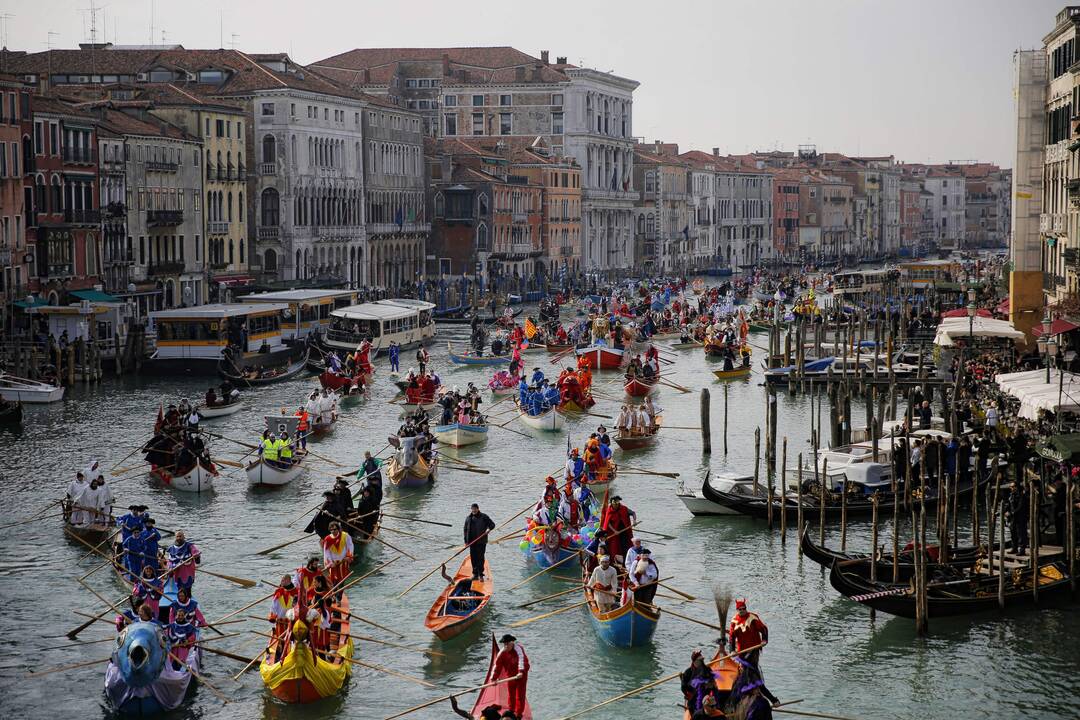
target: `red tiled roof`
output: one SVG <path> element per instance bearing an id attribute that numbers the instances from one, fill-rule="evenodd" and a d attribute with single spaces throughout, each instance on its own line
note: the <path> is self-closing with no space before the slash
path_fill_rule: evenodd
<path id="1" fill-rule="evenodd" d="M 464 84 L 512 84 L 516 83 L 543 84 L 561 83 L 569 81 L 560 70 L 570 65 L 551 66 L 534 57 L 509 46 L 494 47 L 436 48 L 380 48 L 356 49 L 312 63 L 312 67 L 337 81 L 353 87 L 388 85 L 403 62 L 444 62 L 449 66 L 439 70 L 440 77 L 445 78 L 443 85 Z"/>
<path id="2" fill-rule="evenodd" d="M 121 135 L 141 135 L 166 137 L 185 140 L 198 140 L 180 129 L 168 123 L 158 120 L 143 120 L 121 111 L 106 107 L 96 109 L 101 127 Z"/>
<path id="3" fill-rule="evenodd" d="M 539 59 L 508 46 L 488 47 L 422 48 L 358 48 L 318 61 L 312 64 L 355 70 L 392 64 L 402 60 L 427 61 L 441 61 L 444 55 L 453 63 L 466 66 L 491 69 L 539 63 Z"/>

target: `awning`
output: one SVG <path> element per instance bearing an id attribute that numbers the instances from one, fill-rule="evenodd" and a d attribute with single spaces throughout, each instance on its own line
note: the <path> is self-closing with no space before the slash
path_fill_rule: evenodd
<path id="1" fill-rule="evenodd" d="M 959 308 L 943 312 L 941 315 L 942 318 L 951 318 L 968 317 L 966 306 L 965 308 Z M 989 318 L 993 317 L 990 311 L 984 308 L 978 308 L 976 312 L 977 317 Z"/>
<path id="2" fill-rule="evenodd" d="M 85 300 L 91 302 L 118 303 L 124 302 L 118 298 L 108 294 L 90 289 L 92 290 L 71 290 L 69 294 L 81 300 Z"/>
<path id="3" fill-rule="evenodd" d="M 1040 456 L 1055 462 L 1071 462 L 1075 458 L 1080 457 L 1080 433 L 1054 435 L 1037 445 L 1037 452 Z"/>
<path id="4" fill-rule="evenodd" d="M 46 306 L 50 303 L 45 299 L 34 296 L 31 303 L 24 299 L 15 301 L 14 300 L 13 305 L 22 308 L 28 309 L 33 307 Z"/>
<path id="5" fill-rule="evenodd" d="M 1065 333 L 1080 327 L 1080 325 L 1075 324 L 1064 319 L 1059 318 L 1052 321 L 1050 327 L 1050 335 L 1055 336 Z M 1042 326 L 1035 326 L 1038 328 Z"/>
<path id="6" fill-rule="evenodd" d="M 253 284 L 255 282 L 255 278 L 250 276 L 234 276 L 236 277 L 214 278 L 214 282 L 229 287 L 244 286 Z"/>
<path id="7" fill-rule="evenodd" d="M 966 318 L 948 318 L 942 321 L 937 329 L 934 341 L 935 345 L 946 347 L 952 346 L 955 340 L 967 337 L 993 337 L 1017 340 L 1021 340 L 1025 337 L 1024 333 L 1019 331 L 1008 321 L 982 317 L 976 317 L 971 319 Z"/>

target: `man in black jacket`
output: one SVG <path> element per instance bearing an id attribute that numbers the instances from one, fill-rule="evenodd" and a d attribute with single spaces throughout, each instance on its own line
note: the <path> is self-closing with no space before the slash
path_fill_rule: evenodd
<path id="1" fill-rule="evenodd" d="M 332 491 L 327 490 L 323 493 L 324 501 L 318 512 L 305 528 L 304 532 L 309 533 L 313 532 L 317 533 L 320 539 L 325 538 L 330 532 L 329 527 L 330 523 L 335 521 L 343 516 L 336 494 Z"/>
<path id="2" fill-rule="evenodd" d="M 465 519 L 463 531 L 464 535 L 464 543 L 469 546 L 474 579 L 483 579 L 487 540 L 487 534 L 496 527 L 490 517 L 480 511 L 478 504 L 472 503 L 470 513 Z"/>

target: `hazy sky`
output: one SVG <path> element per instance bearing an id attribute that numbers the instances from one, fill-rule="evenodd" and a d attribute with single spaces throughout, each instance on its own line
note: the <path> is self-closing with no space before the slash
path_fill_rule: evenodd
<path id="1" fill-rule="evenodd" d="M 894 155 L 906 161 L 988 160 L 1012 167 L 1014 148 L 1011 59 L 1013 49 L 1038 47 L 1064 3 L 1045 0 L 675 0 L 644 2 L 637 0 L 559 0 L 483 2 L 474 5 L 433 0 L 354 0 L 350 2 L 263 0 L 98 0 L 98 38 L 125 44 L 144 44 L 163 40 L 193 48 L 235 46 L 246 51 L 285 51 L 305 64 L 356 47 L 421 47 L 511 45 L 536 56 L 544 49 L 578 63 L 638 80 L 641 84 L 635 95 L 634 135 L 680 143 L 680 147 L 740 153 L 756 149 L 793 149 L 803 142 L 851 154 Z M 90 36 L 90 0 L 0 0 L 0 15 L 8 13 L 3 37 L 9 48 L 39 51 L 47 47 L 73 47 Z"/>

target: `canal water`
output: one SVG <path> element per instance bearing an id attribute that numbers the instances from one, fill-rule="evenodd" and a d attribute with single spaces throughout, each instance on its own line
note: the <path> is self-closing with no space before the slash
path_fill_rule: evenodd
<path id="1" fill-rule="evenodd" d="M 1080 716 L 1080 615 L 1075 608 L 1016 611 L 970 618 L 932 620 L 928 639 L 916 638 L 911 621 L 870 612 L 834 592 L 820 566 L 799 557 L 793 531 L 784 546 L 762 521 L 740 518 L 693 519 L 675 495 L 679 483 L 698 484 L 708 469 L 753 473 L 755 428 L 764 424 L 766 396 L 758 369 L 750 380 L 729 383 L 728 453 L 723 452 L 724 389 L 701 350 L 679 351 L 669 379 L 694 390 L 686 395 L 664 385 L 655 397 L 668 425 L 699 426 L 699 388 L 712 392 L 713 454 L 704 457 L 698 431 L 668 429 L 654 448 L 616 459 L 640 467 L 680 473 L 679 479 L 621 474 L 614 487 L 648 530 L 678 537 L 646 543 L 670 584 L 700 599 L 692 604 L 661 597 L 657 602 L 681 614 L 716 623 L 711 593 L 716 582 L 745 598 L 769 626 L 771 641 L 761 658 L 769 688 L 783 700 L 803 699 L 795 708 L 859 718 L 1075 718 Z M 399 631 L 406 639 L 357 623 L 354 632 L 445 652 L 435 658 L 360 641 L 356 657 L 435 683 L 433 690 L 357 666 L 345 693 L 313 706 L 286 706 L 271 698 L 254 671 L 233 682 L 239 663 L 208 654 L 204 674 L 232 700 L 226 706 L 205 687 L 197 687 L 173 718 L 382 718 L 446 693 L 483 682 L 492 634 L 501 635 L 511 623 L 578 601 L 574 594 L 524 609 L 518 605 L 567 587 L 546 575 L 516 590 L 508 589 L 533 573 L 514 541 L 488 547 L 497 593 L 485 618 L 463 636 L 443 644 L 422 626 L 426 611 L 443 585 L 436 575 L 399 600 L 396 596 L 453 551 L 469 504 L 476 501 L 499 524 L 539 496 L 544 476 L 565 462 L 566 434 L 526 437 L 492 427 L 487 443 L 460 451 L 461 456 L 492 471 L 486 476 L 442 468 L 437 484 L 394 505 L 394 514 L 448 522 L 452 529 L 391 519 L 386 524 L 428 539 L 385 533 L 384 538 L 419 558 L 402 558 L 349 593 L 353 611 Z M 89 718 L 108 715 L 102 693 L 104 664 L 26 680 L 27 672 L 108 657 L 110 642 L 63 650 L 65 632 L 84 621 L 73 610 L 98 613 L 104 605 L 75 581 L 97 563 L 63 535 L 58 516 L 0 532 L 0 718 Z M 72 390 L 64 403 L 28 409 L 22 434 L 0 433 L 0 525 L 25 518 L 62 494 L 74 472 L 96 458 L 111 468 L 147 438 L 160 404 L 203 395 L 211 380 L 126 377 Z M 113 482 L 119 506 L 146 504 L 162 528 L 183 529 L 202 550 L 207 569 L 273 584 L 317 548 L 312 538 L 263 557 L 255 552 L 297 537 L 306 520 L 287 527 L 304 509 L 316 505 L 340 468 L 312 461 L 304 478 L 269 493 L 249 489 L 242 470 L 229 470 L 209 496 L 184 495 L 158 485 L 137 470 Z M 607 647 L 597 638 L 584 607 L 514 630 L 533 663 L 528 694 L 536 719 L 566 715 L 684 668 L 696 647 L 710 655 L 717 631 L 670 616 L 662 617 L 652 645 L 628 651 Z M 385 359 L 378 359 L 376 380 L 368 397 L 345 406 L 335 432 L 311 447 L 350 470 L 360 464 L 364 449 L 381 449 L 400 423 Z M 318 380 L 305 377 L 245 392 L 247 407 L 231 417 L 205 422 L 205 427 L 233 439 L 252 443 L 262 429 L 262 414 L 296 406 Z M 596 718 L 680 718 L 677 680 L 589 714 Z M 270 592 L 265 586 L 246 589 L 200 574 L 195 595 L 208 618 L 218 618 Z M 778 436 L 789 438 L 789 467 L 809 445 L 809 399 L 779 395 Z M 491 369 L 448 365 L 445 342 L 465 343 L 467 327 L 442 326 L 431 356 L 447 385 L 485 384 Z M 85 581 L 110 600 L 124 593 L 116 578 L 102 569 Z M 251 634 L 214 643 L 253 658 L 265 641 Z M 571 442 L 578 447 L 601 420 L 587 416 L 569 422 Z M 849 531 L 849 548 L 868 548 L 868 524 L 855 522 Z M 594 385 L 614 397 L 622 396 L 616 373 L 601 372 Z M 245 448 L 219 439 L 211 447 L 218 457 L 240 460 Z M 387 547 L 372 547 L 360 571 L 398 555 Z M 111 637 L 111 627 L 100 623 L 79 635 L 82 642 Z M 415 713 L 416 719 L 453 717 L 446 703 Z M 526 366 L 558 372 L 547 355 L 526 356 Z M 593 412 L 613 415 L 618 401 L 603 398 Z M 256 620 L 229 629 L 265 628 Z M 265 616 L 265 604 L 246 614 Z M 830 527 L 831 544 L 838 544 L 838 531 Z M 513 421 L 509 427 L 533 435 Z"/>

